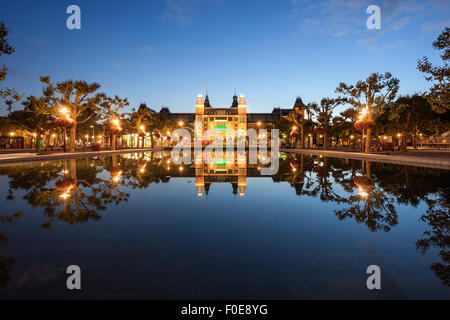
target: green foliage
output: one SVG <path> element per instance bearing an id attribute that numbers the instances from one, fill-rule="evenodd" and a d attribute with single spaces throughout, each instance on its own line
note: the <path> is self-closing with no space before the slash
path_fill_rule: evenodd
<path id="1" fill-rule="evenodd" d="M 354 109 L 359 111 L 366 107 L 370 113 L 372 118 L 376 119 L 379 114 L 383 113 L 384 108 L 394 100 L 399 88 L 399 80 L 392 77 L 391 73 L 387 72 L 383 74 L 377 73 L 373 73 L 364 81 L 360 80 L 354 85 L 349 85 L 342 82 L 339 85 L 335 91 L 343 96 L 339 98 L 343 103 L 349 103 Z"/>
<path id="2" fill-rule="evenodd" d="M 5 54 L 9 55 L 13 53 L 14 49 L 8 42 L 6 38 L 9 32 L 4 23 L 0 21 L 0 55 Z M 8 107 L 8 110 L 11 110 L 13 104 L 21 100 L 21 96 L 13 89 L 9 88 L 0 89 L 0 98 L 5 99 L 5 102 Z M 8 69 L 4 64 L 0 69 L 0 81 L 4 80 L 7 74 Z"/>
<path id="3" fill-rule="evenodd" d="M 52 83 L 49 76 L 44 76 L 39 79 L 46 85 L 43 90 L 44 95 L 56 108 L 63 107 L 68 111 L 66 115 L 76 123 L 70 130 L 70 151 L 75 152 L 75 141 L 77 129 L 77 124 L 88 121 L 98 110 L 98 104 L 101 99 L 99 94 L 93 95 L 101 86 L 97 83 L 92 83 L 90 84 L 85 81 L 77 81 L 69 80 L 56 83 Z"/>
<path id="4" fill-rule="evenodd" d="M 14 52 L 14 48 L 9 44 L 6 38 L 9 32 L 4 23 L 0 21 L 0 55 L 5 54 L 9 55 L 13 53 Z M 4 80 L 6 76 L 8 70 L 4 64 L 0 69 L 0 81 Z"/>
<path id="5" fill-rule="evenodd" d="M 418 63 L 417 68 L 426 75 L 425 77 L 427 81 L 431 81 L 433 84 L 427 97 L 434 111 L 438 113 L 446 113 L 450 108 L 450 67 L 448 63 L 450 56 L 450 28 L 446 27 L 438 37 L 434 43 L 433 41 L 433 47 L 438 50 L 445 50 L 441 57 L 444 63 L 442 66 L 436 66 L 431 64 L 427 57 L 423 57 Z"/>

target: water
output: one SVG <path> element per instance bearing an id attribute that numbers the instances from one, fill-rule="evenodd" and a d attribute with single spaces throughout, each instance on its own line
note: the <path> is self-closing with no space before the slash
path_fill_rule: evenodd
<path id="1" fill-rule="evenodd" d="M 164 153 L 144 153 L 96 158 L 88 158 L 0 167 L 0 298 L 141 298 L 164 299 L 289 299 L 356 298 L 360 299 L 391 298 L 450 298 L 449 240 L 450 171 L 317 156 L 281 154 L 279 174 L 269 177 L 260 175 L 260 165 L 217 164 L 212 167 L 175 166 Z M 82 269 L 82 291 L 66 289 L 66 267 L 77 264 Z M 381 268 L 381 290 L 368 290 L 366 268 L 373 263 Z"/>

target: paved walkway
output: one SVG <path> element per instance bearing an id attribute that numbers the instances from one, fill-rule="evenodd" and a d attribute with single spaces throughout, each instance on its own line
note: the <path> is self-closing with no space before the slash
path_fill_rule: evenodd
<path id="1" fill-rule="evenodd" d="M 116 154 L 133 153 L 141 152 L 158 151 L 163 151 L 165 148 L 139 148 L 137 149 L 124 149 L 116 150 L 94 151 L 78 152 L 68 153 L 70 152 L 62 153 L 61 152 L 55 153 L 40 154 L 32 153 L 26 153 L 22 152 L 18 153 L 4 153 L 0 154 L 0 164 L 5 163 L 26 162 L 55 160 L 59 159 L 76 158 L 88 157 L 108 155 Z"/>
<path id="2" fill-rule="evenodd" d="M 368 160 L 372 161 L 408 165 L 446 169 L 450 169 L 450 153 L 446 152 L 436 152 L 416 151 L 381 153 L 366 153 L 342 151 L 326 150 L 300 149 L 279 149 L 283 152 L 290 152 L 308 154 L 313 154 L 334 157 L 355 159 L 362 160 Z"/>

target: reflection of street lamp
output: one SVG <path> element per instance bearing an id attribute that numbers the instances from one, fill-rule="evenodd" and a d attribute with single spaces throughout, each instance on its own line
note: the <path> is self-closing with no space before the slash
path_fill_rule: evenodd
<path id="1" fill-rule="evenodd" d="M 360 187 L 358 187 L 358 193 L 362 198 L 366 198 L 368 195 L 368 194 L 364 188 Z"/>
<path id="2" fill-rule="evenodd" d="M 64 200 L 68 199 L 70 196 L 70 192 L 74 186 L 73 185 L 69 185 L 71 186 L 68 186 L 60 196 L 60 198 L 62 198 Z"/>

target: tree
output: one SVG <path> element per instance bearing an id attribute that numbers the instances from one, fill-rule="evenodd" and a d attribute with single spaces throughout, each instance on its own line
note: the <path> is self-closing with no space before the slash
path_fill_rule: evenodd
<path id="1" fill-rule="evenodd" d="M 316 117 L 317 121 L 324 130 L 324 143 L 323 147 L 326 151 L 328 148 L 328 137 L 330 129 L 333 110 L 340 104 L 343 102 L 339 99 L 323 98 L 320 103 L 320 105 L 315 104 L 311 105 L 311 108 Z"/>
<path id="2" fill-rule="evenodd" d="M 406 150 L 407 136 L 411 134 L 414 138 L 418 131 L 418 127 L 426 122 L 431 110 L 426 98 L 416 94 L 412 96 L 402 96 L 398 98 L 389 110 L 389 116 L 388 114 L 389 125 L 398 131 L 402 132 L 402 149 Z"/>
<path id="3" fill-rule="evenodd" d="M 104 120 L 111 122 L 111 127 L 110 132 L 112 137 L 111 144 L 111 149 L 116 151 L 117 147 L 117 135 L 123 130 L 120 124 L 120 120 L 122 116 L 119 114 L 119 110 L 124 108 L 124 107 L 129 105 L 127 98 L 123 99 L 119 98 L 116 94 L 114 98 L 109 97 L 104 94 L 100 94 L 101 101 L 99 104 L 99 111 Z"/>
<path id="4" fill-rule="evenodd" d="M 336 89 L 336 92 L 341 94 L 345 97 L 340 97 L 339 99 L 353 106 L 354 109 L 360 111 L 366 108 L 368 118 L 376 121 L 377 117 L 382 114 L 387 105 L 391 104 L 393 100 L 394 100 L 399 88 L 399 80 L 392 77 L 391 73 L 387 72 L 383 74 L 373 73 L 365 80 L 360 80 L 354 85 L 349 85 L 342 82 L 339 85 Z M 371 130 L 370 127 L 367 131 L 365 149 L 366 153 L 370 152 L 371 134 Z"/>
<path id="5" fill-rule="evenodd" d="M 13 53 L 14 52 L 14 48 L 9 44 L 6 38 L 9 32 L 4 23 L 0 21 L 0 55 L 5 54 L 9 55 Z M 8 70 L 4 64 L 0 69 L 0 81 L 3 81 L 5 78 Z"/>
<path id="6" fill-rule="evenodd" d="M 142 138 L 142 148 L 144 148 L 144 133 L 146 132 L 150 133 L 151 147 L 154 147 L 154 143 L 153 138 L 155 132 L 161 133 L 165 128 L 174 128 L 173 124 L 169 122 L 160 114 L 149 108 L 145 104 L 141 104 L 137 111 L 133 108 L 131 113 L 129 113 L 129 119 L 131 126 L 135 129 L 141 134 Z M 188 129 L 187 127 L 184 128 Z"/>
<path id="7" fill-rule="evenodd" d="M 49 128 L 50 123 L 52 123 L 52 116 L 56 113 L 50 101 L 45 97 L 28 96 L 26 100 L 21 103 L 24 105 L 24 110 L 19 110 L 11 112 L 8 117 L 13 123 L 23 130 L 35 133 L 35 148 L 36 152 L 40 152 L 40 139 L 43 132 Z"/>
<path id="8" fill-rule="evenodd" d="M 0 56 L 3 54 L 10 55 L 15 51 L 13 47 L 9 44 L 6 38 L 9 32 L 4 23 L 0 21 Z M 0 97 L 3 99 L 7 99 L 8 97 L 12 98 L 7 100 L 4 102 L 8 105 L 8 109 L 10 109 L 13 103 L 17 102 L 22 98 L 14 89 L 6 88 L 4 89 L 0 89 Z M 7 74 L 8 69 L 4 64 L 0 69 L 0 81 L 4 80 Z"/>
<path id="9" fill-rule="evenodd" d="M 73 123 L 70 129 L 70 139 L 69 143 L 71 152 L 75 152 L 75 142 L 77 130 L 77 123 L 82 123 L 89 120 L 90 116 L 83 117 L 88 109 L 95 111 L 97 110 L 100 99 L 99 95 L 93 95 L 101 86 L 97 83 L 92 83 L 90 84 L 85 81 L 77 81 L 69 80 L 61 82 L 55 84 L 51 82 L 49 76 L 40 77 L 41 82 L 47 85 L 44 89 L 44 94 L 46 98 L 51 100 L 54 105 L 58 105 L 65 109 L 64 116 Z"/>
<path id="10" fill-rule="evenodd" d="M 430 63 L 427 57 L 424 56 L 421 60 L 418 60 L 417 68 L 422 72 L 426 74 L 425 79 L 432 82 L 433 84 L 427 97 L 434 111 L 438 113 L 444 113 L 450 109 L 450 68 L 448 62 L 450 58 L 450 28 L 447 26 L 433 43 L 433 47 L 438 50 L 445 50 L 441 57 L 444 63 L 444 66 L 435 66 Z"/>

